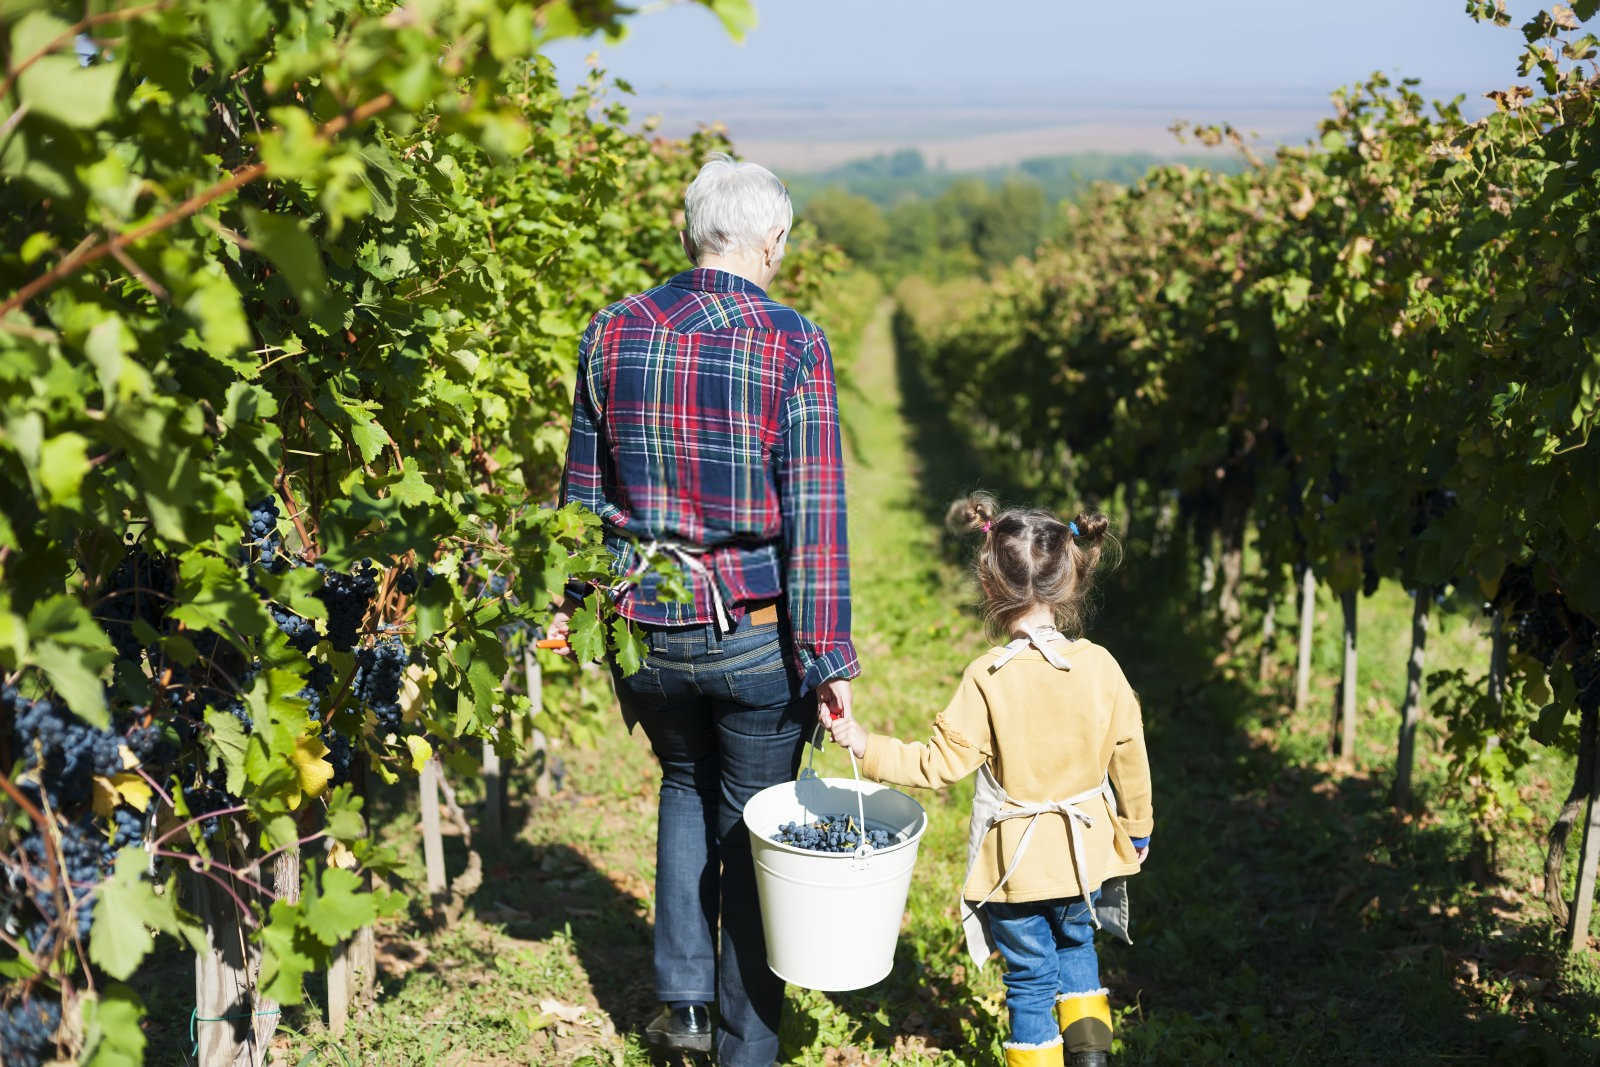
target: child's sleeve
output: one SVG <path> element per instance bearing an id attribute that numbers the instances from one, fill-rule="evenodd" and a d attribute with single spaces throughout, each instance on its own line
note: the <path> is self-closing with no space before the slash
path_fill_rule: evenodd
<path id="1" fill-rule="evenodd" d="M 1117 797 L 1121 823 L 1128 836 L 1136 841 L 1149 838 L 1153 828 L 1152 791 L 1151 778 L 1138 698 L 1124 678 L 1119 680 L 1120 690 L 1113 713 L 1114 746 L 1109 767 L 1109 775 Z"/>
<path id="2" fill-rule="evenodd" d="M 944 711 L 936 719 L 931 740 L 919 743 L 905 742 L 879 734 L 869 735 L 862 763 L 862 775 L 881 781 L 910 786 L 938 788 L 959 780 L 972 773 L 992 755 L 992 739 L 987 701 L 970 671 L 963 678 L 954 696 Z"/>

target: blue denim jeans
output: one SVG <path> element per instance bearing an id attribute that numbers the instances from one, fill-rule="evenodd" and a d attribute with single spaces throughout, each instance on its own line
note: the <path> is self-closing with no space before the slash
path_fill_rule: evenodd
<path id="1" fill-rule="evenodd" d="M 662 1001 L 717 1002 L 717 1057 L 724 1067 L 774 1064 L 785 985 L 769 970 L 748 835 L 741 818 L 745 804 L 760 789 L 794 779 L 815 713 L 815 696 L 802 697 L 787 664 L 778 625 L 751 627 L 747 616 L 732 633 L 719 636 L 714 626 L 646 628 L 651 650 L 641 670 L 628 678 L 616 673 L 619 698 L 645 731 L 660 765 L 654 946 L 656 995 Z"/>
<path id="2" fill-rule="evenodd" d="M 1092 923 L 1082 898 L 1013 904 L 995 901 L 985 906 L 993 939 L 1005 962 L 1006 1004 L 1010 1019 L 1010 1042 L 1037 1046 L 1055 1041 L 1060 1032 L 1053 1009 L 1058 995 L 1093 993 L 1101 989 Z M 1097 902 L 1101 892 L 1096 889 L 1090 896 Z"/>

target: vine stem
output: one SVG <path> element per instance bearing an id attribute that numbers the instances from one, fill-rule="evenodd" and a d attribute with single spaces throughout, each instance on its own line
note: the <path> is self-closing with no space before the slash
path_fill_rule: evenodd
<path id="1" fill-rule="evenodd" d="M 124 249 L 148 236 L 161 231 L 195 214 L 211 203 L 266 175 L 269 170 L 264 162 L 256 162 L 233 171 L 229 176 L 196 194 L 147 223 L 107 241 L 83 247 L 70 254 L 50 270 L 28 283 L 0 304 L 0 319 L 76 271 L 107 256 L 117 255 Z M 316 137 L 323 140 L 334 138 L 353 124 L 363 121 L 395 103 L 393 94 L 386 92 L 331 120 L 318 129 Z"/>

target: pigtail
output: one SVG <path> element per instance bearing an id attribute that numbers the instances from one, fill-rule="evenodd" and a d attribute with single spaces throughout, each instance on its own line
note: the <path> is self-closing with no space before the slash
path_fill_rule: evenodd
<path id="1" fill-rule="evenodd" d="M 947 511 L 946 524 L 951 531 L 961 535 L 987 531 L 1000 511 L 998 503 L 991 493 L 976 491 L 955 501 Z"/>

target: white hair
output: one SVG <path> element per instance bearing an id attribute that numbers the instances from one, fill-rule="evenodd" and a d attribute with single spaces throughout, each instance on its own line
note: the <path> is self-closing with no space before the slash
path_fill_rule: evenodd
<path id="1" fill-rule="evenodd" d="M 760 249 L 774 229 L 783 231 L 777 250 L 781 257 L 794 214 L 786 187 L 773 173 L 756 163 L 735 161 L 731 156 L 721 152 L 711 154 L 685 192 L 686 231 L 695 256 L 728 254 L 746 248 Z"/>

